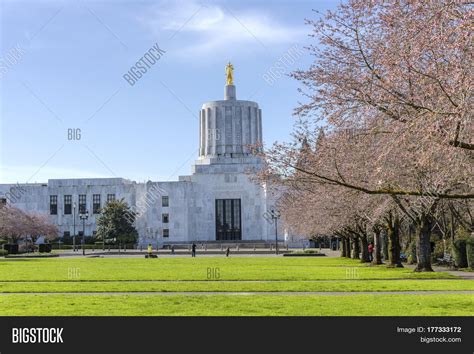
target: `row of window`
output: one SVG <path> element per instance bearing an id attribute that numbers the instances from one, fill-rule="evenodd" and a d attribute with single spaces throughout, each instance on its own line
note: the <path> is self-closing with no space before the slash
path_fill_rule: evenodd
<path id="1" fill-rule="evenodd" d="M 94 194 L 92 199 L 93 203 L 92 213 L 96 214 L 100 213 L 101 203 L 101 194 Z M 64 215 L 68 215 L 72 214 L 72 195 L 64 195 Z M 50 215 L 57 215 L 58 209 L 58 195 L 50 195 Z M 86 209 L 86 194 L 80 194 L 78 199 L 79 213 L 85 213 Z M 162 207 L 169 207 L 169 196 L 162 196 Z M 169 214 L 162 214 L 162 223 L 168 223 L 169 218 Z M 111 201 L 115 200 L 115 194 L 107 194 L 107 203 Z"/>
<path id="2" fill-rule="evenodd" d="M 64 195 L 64 215 L 68 215 L 72 214 L 73 204 L 72 199 L 72 195 Z M 58 195 L 50 195 L 50 215 L 57 215 L 58 211 Z M 92 213 L 96 214 L 100 213 L 101 203 L 101 194 L 93 194 L 93 207 Z M 86 209 L 87 199 L 85 194 L 80 194 L 78 197 L 78 208 L 79 213 L 85 213 Z M 115 194 L 107 194 L 107 203 L 115 200 Z"/>

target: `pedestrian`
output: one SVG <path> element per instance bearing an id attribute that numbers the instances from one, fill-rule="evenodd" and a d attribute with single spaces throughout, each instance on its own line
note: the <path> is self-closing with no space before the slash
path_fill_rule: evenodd
<path id="1" fill-rule="evenodd" d="M 175 247 L 173 244 L 171 247 L 171 254 L 174 255 L 175 253 Z"/>
<path id="2" fill-rule="evenodd" d="M 193 241 L 192 248 L 192 257 L 195 257 L 196 255 L 196 245 Z"/>
<path id="3" fill-rule="evenodd" d="M 370 260 L 372 263 L 373 259 L 373 245 L 371 241 L 368 246 L 369 261 Z"/>
<path id="4" fill-rule="evenodd" d="M 227 247 L 226 252 L 226 257 L 229 257 L 230 253 L 230 247 Z"/>
<path id="5" fill-rule="evenodd" d="M 151 258 L 152 253 L 153 249 L 151 243 L 149 243 L 148 246 L 147 251 L 148 249 L 148 258 Z"/>

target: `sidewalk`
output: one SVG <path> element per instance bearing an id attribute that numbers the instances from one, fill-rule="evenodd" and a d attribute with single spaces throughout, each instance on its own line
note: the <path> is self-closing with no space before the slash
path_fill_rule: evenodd
<path id="1" fill-rule="evenodd" d="M 276 256 L 281 257 L 285 253 L 291 252 L 293 249 L 288 250 L 285 248 L 279 250 L 279 254 L 277 256 L 274 249 L 262 248 L 253 249 L 251 248 L 231 249 L 229 257 L 265 257 Z M 126 251 L 115 249 L 109 251 L 100 249 L 92 250 L 86 250 L 86 257 L 96 256 L 113 257 L 144 257 L 147 253 L 146 249 L 140 250 L 134 249 L 130 249 Z M 171 254 L 171 250 L 167 249 L 159 249 L 158 251 L 154 250 L 153 253 L 158 255 L 158 257 L 191 257 L 191 251 L 186 249 L 176 249 L 174 254 Z M 196 253 L 196 257 L 225 257 L 225 249 L 221 250 L 220 248 L 210 248 L 206 249 L 197 248 Z M 84 257 L 81 250 L 74 252 L 71 250 L 62 250 L 59 252 L 55 249 L 55 253 L 60 255 L 60 257 Z M 340 257 L 340 251 L 331 251 L 333 250 L 323 248 L 321 252 L 327 257 Z"/>
<path id="2" fill-rule="evenodd" d="M 449 274 L 454 275 L 466 280 L 474 280 L 474 272 L 470 272 L 455 270 L 451 270 L 447 267 L 437 266 L 432 266 L 433 270 L 436 272 L 445 272 Z M 415 269 L 416 265 L 410 265 L 403 263 L 404 267 L 412 269 Z"/>

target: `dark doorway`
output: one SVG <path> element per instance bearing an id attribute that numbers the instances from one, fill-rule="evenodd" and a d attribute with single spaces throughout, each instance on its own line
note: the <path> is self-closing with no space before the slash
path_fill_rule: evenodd
<path id="1" fill-rule="evenodd" d="M 216 240 L 241 240 L 242 237 L 241 232 L 241 199 L 216 199 Z"/>

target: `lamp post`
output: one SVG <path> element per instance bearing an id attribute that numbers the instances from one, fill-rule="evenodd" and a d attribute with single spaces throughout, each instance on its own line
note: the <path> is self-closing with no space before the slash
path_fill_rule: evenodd
<path id="1" fill-rule="evenodd" d="M 85 210 L 85 213 L 80 213 L 79 216 L 83 223 L 83 228 L 82 241 L 82 245 L 83 255 L 85 255 L 85 222 L 88 218 L 89 217 L 89 213 L 88 210 Z"/>
<path id="2" fill-rule="evenodd" d="M 277 222 L 281 215 L 279 211 L 277 210 L 272 209 L 270 213 L 271 217 L 274 221 L 275 225 L 275 254 L 278 255 L 278 235 L 277 226 Z"/>
<path id="3" fill-rule="evenodd" d="M 76 250 L 76 241 L 75 243 L 76 237 L 76 232 L 75 228 L 76 224 L 75 223 L 76 207 L 76 203 L 74 201 L 73 206 L 73 252 L 77 251 Z"/>

